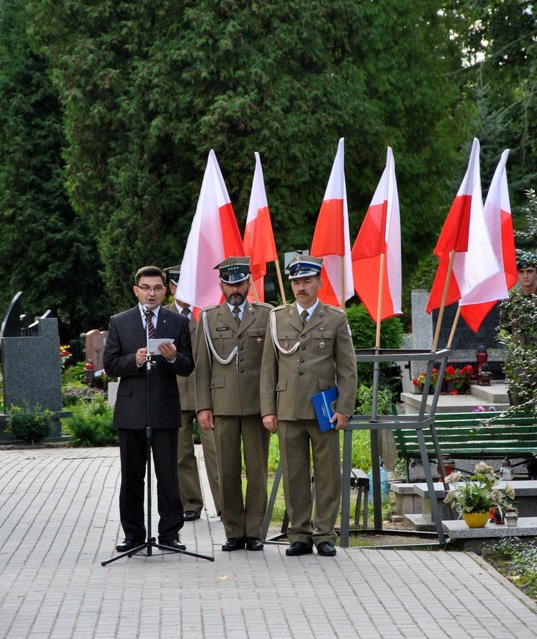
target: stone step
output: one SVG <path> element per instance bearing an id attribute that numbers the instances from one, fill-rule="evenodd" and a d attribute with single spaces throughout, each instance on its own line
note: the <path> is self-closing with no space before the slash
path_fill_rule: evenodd
<path id="1" fill-rule="evenodd" d="M 477 406 L 482 406 L 487 410 L 491 405 L 498 411 L 506 410 L 509 406 L 508 403 L 493 401 L 486 401 L 482 398 L 474 395 L 459 395 L 455 396 L 447 395 L 440 395 L 438 400 L 436 412 L 470 412 Z M 401 399 L 405 406 L 403 406 L 405 414 L 411 414 L 419 411 L 422 396 L 414 393 L 401 393 Z M 432 406 L 432 395 L 428 395 L 426 411 L 430 411 Z"/>

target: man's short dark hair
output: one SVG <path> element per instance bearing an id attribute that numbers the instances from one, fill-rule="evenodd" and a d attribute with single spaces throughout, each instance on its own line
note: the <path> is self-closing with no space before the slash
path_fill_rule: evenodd
<path id="1" fill-rule="evenodd" d="M 135 275 L 135 284 L 137 287 L 139 282 L 142 277 L 160 277 L 164 286 L 166 283 L 166 276 L 164 272 L 158 267 L 149 265 L 150 266 L 144 266 L 139 269 L 138 270 Z"/>

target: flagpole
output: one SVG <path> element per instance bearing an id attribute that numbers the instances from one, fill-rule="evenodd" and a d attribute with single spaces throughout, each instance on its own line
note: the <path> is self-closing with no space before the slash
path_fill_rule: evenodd
<path id="1" fill-rule="evenodd" d="M 380 253 L 379 274 L 379 285 L 377 305 L 376 335 L 375 346 L 376 348 L 380 348 L 381 319 L 382 303 L 383 294 L 384 272 L 385 257 L 385 253 Z"/>
<path id="2" fill-rule="evenodd" d="M 258 294 L 253 277 L 252 276 L 250 272 L 249 279 L 250 277 L 250 282 L 253 292 L 255 301 L 258 302 L 260 301 Z"/>
<path id="3" fill-rule="evenodd" d="M 276 269 L 277 276 L 282 300 L 282 303 L 285 304 L 287 303 L 283 284 L 280 267 L 278 258 L 274 262 Z"/>
<path id="4" fill-rule="evenodd" d="M 449 282 L 452 270 L 453 263 L 455 256 L 455 250 L 451 250 L 450 255 L 441 301 L 440 305 L 435 333 L 431 350 L 436 351 L 438 343 L 441 325 L 443 317 L 448 290 L 449 286 Z"/>
<path id="5" fill-rule="evenodd" d="M 345 309 L 345 257 L 344 255 L 340 257 L 340 282 L 341 288 L 340 307 Z"/>

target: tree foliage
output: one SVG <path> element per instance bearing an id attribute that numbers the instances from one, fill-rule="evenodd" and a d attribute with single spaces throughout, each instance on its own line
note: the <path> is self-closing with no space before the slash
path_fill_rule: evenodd
<path id="1" fill-rule="evenodd" d="M 0 268 L 3 274 L 3 284 L 0 301 L 6 308 L 16 291 L 23 291 L 22 304 L 28 314 L 41 314 L 49 308 L 55 312 L 71 335 L 99 324 L 106 312 L 98 295 L 100 279 L 98 275 L 99 261 L 95 244 L 84 221 L 75 215 L 69 203 L 64 184 L 62 149 L 65 142 L 60 108 L 56 93 L 47 75 L 44 60 L 30 49 L 26 35 L 27 17 L 24 0 L 9 0 L 0 4 L 0 215 L 2 225 L 0 240 Z"/>
<path id="2" fill-rule="evenodd" d="M 35 46 L 46 56 L 62 101 L 68 144 L 65 152 L 69 193 L 76 212 L 89 224 L 97 240 L 108 292 L 116 307 L 130 299 L 131 275 L 142 262 L 177 263 L 184 249 L 209 149 L 215 148 L 241 227 L 246 217 L 255 151 L 260 151 L 279 252 L 308 247 L 339 137 L 346 137 L 346 168 L 352 233 L 356 232 L 383 170 L 387 144 L 394 148 L 401 201 L 404 261 L 410 271 L 423 251 L 433 244 L 447 206 L 444 189 L 466 129 L 459 88 L 447 75 L 459 67 L 460 54 L 448 36 L 448 21 L 437 12 L 438 4 L 422 0 L 407 4 L 394 0 L 351 2 L 347 0 L 306 0 L 242 2 L 238 0 L 198 0 L 193 2 L 104 0 L 32 0 Z"/>

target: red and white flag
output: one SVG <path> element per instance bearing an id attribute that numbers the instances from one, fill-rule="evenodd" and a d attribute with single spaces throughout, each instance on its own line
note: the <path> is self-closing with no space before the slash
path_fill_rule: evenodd
<path id="1" fill-rule="evenodd" d="M 496 258 L 501 267 L 499 271 L 460 299 L 461 314 L 466 323 L 474 332 L 478 331 L 485 317 L 495 305 L 498 300 L 507 298 L 509 289 L 517 283 L 517 274 L 515 248 L 513 228 L 507 180 L 506 166 L 509 150 L 504 150 L 491 182 L 484 207 L 484 216 L 486 225 Z M 496 298 L 492 301 L 482 301 L 485 296 L 488 300 L 492 294 Z"/>
<path id="2" fill-rule="evenodd" d="M 344 167 L 344 139 L 340 138 L 336 155 L 317 221 L 310 250 L 310 255 L 323 258 L 321 276 L 323 280 L 323 285 L 318 295 L 322 302 L 343 307 L 346 300 L 354 295 L 353 287 L 347 200 Z"/>
<path id="3" fill-rule="evenodd" d="M 262 167 L 259 153 L 255 152 L 256 161 L 249 206 L 243 241 L 245 254 L 250 257 L 250 265 L 252 277 L 259 300 L 264 302 L 264 277 L 267 271 L 267 262 L 278 260 L 265 188 Z M 250 288 L 249 299 L 254 299 L 255 295 Z"/>
<path id="4" fill-rule="evenodd" d="M 229 256 L 244 256 L 243 245 L 233 209 L 214 151 L 210 150 L 196 210 L 192 223 L 181 265 L 181 271 L 175 298 L 195 307 L 201 307 L 219 303 L 222 296 L 219 284 L 218 272 L 214 270 L 215 266 Z"/>
<path id="5" fill-rule="evenodd" d="M 375 192 L 352 249 L 352 262 L 355 290 L 372 318 L 375 322 L 401 313 L 401 243 L 399 202 L 392 148 L 388 147 L 385 169 Z M 380 317 L 378 317 L 378 303 L 381 274 L 381 254 L 385 256 L 383 269 Z"/>
<path id="6" fill-rule="evenodd" d="M 479 285 L 493 276 L 500 270 L 489 236 L 484 219 L 480 179 L 479 156 L 479 141 L 474 138 L 467 171 L 441 231 L 434 253 L 440 259 L 427 306 L 427 312 L 440 307 L 450 259 L 451 252 L 455 252 L 445 305 L 456 302 L 466 296 Z M 494 300 L 496 293 L 484 291 L 482 302 Z"/>

